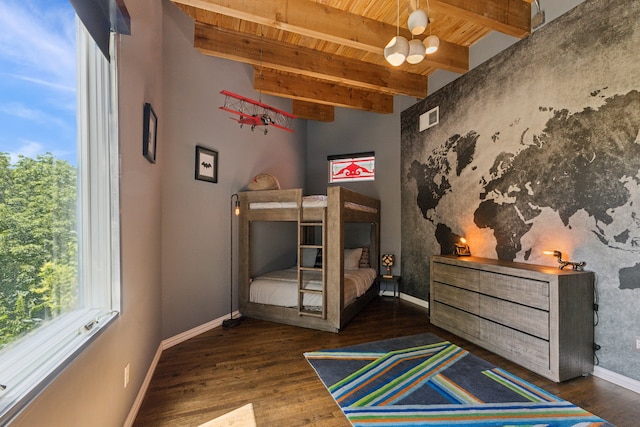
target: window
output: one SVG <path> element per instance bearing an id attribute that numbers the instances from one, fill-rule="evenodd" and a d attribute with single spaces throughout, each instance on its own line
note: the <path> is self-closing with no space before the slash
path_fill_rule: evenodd
<path id="1" fill-rule="evenodd" d="M 36 14 L 17 0 L 0 5 L 0 15 L 7 15 L 9 19 L 25 19 L 7 29 L 18 31 L 29 27 L 33 32 L 21 58 L 19 50 L 12 50 L 13 58 L 4 57 L 0 48 L 0 63 L 13 60 L 17 64 L 15 73 L 28 62 L 54 64 L 53 68 L 65 68 L 64 58 L 72 58 L 71 70 L 78 70 L 71 92 L 78 102 L 67 101 L 54 83 L 27 74 L 13 77 L 12 95 L 24 95 L 24 99 L 13 101 L 10 108 L 0 108 L 0 114 L 13 115 L 14 120 L 31 120 L 46 124 L 38 142 L 26 146 L 33 151 L 18 150 L 18 146 L 5 145 L 7 134 L 0 130 L 0 299 L 0 424 L 8 422 L 62 370 L 120 310 L 119 209 L 116 78 L 117 56 L 115 32 L 110 36 L 111 63 L 101 52 L 66 1 L 42 1 Z M 37 90 L 41 98 L 52 104 L 71 108 L 77 119 L 70 125 L 66 118 L 53 114 L 61 110 L 40 108 L 40 116 L 27 107 L 29 92 Z M 53 143 L 58 134 L 46 128 L 56 124 L 63 130 L 70 126 L 78 130 L 68 140 L 70 144 Z M 38 48 L 37 43 L 48 45 L 57 60 L 45 61 L 40 58 L 25 58 Z M 52 19 L 62 17 L 58 33 L 46 34 L 47 25 Z M 65 43 L 60 34 L 75 34 L 74 43 Z M 0 103 L 6 107 L 8 101 L 0 96 Z M 26 34 L 13 34 L 16 39 Z"/>
<path id="2" fill-rule="evenodd" d="M 334 155 L 326 157 L 329 163 L 329 183 L 333 183 L 353 181 L 371 181 L 375 180 L 375 152 L 367 152 L 365 153 L 357 153 L 341 155 Z"/>

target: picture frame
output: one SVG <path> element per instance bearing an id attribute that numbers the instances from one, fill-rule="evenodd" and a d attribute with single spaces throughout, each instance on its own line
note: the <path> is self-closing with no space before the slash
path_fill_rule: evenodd
<path id="1" fill-rule="evenodd" d="M 195 179 L 214 183 L 218 183 L 218 152 L 209 148 L 197 145 L 195 155 Z"/>
<path id="2" fill-rule="evenodd" d="M 157 132 L 157 126 L 158 122 L 157 117 L 150 103 L 145 103 L 143 111 L 143 156 L 151 163 L 156 163 Z"/>

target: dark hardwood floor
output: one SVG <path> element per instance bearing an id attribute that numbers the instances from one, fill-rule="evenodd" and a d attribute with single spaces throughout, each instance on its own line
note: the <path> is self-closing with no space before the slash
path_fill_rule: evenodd
<path id="1" fill-rule="evenodd" d="M 304 352 L 325 349 L 426 332 L 432 332 L 564 399 L 572 402 L 620 427 L 640 425 L 640 395 L 593 376 L 582 377 L 559 384 L 554 383 L 468 342 L 429 324 L 426 310 L 407 302 L 384 296 L 375 300 L 339 334 L 311 330 L 246 318 L 240 327 L 229 329 L 217 328 L 164 351 L 159 362 L 135 422 L 134 426 L 196 426 L 249 403 L 253 403 L 257 426 L 351 426 L 303 356 Z"/>

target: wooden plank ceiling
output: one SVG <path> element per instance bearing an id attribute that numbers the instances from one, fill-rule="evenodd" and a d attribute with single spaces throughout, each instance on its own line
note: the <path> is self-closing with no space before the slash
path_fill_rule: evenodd
<path id="1" fill-rule="evenodd" d="M 427 94 L 428 75 L 439 69 L 465 74 L 469 67 L 469 47 L 493 31 L 523 38 L 531 33 L 531 0 L 428 0 L 401 0 L 399 12 L 400 34 L 411 40 L 407 24 L 409 13 L 418 6 L 428 12 L 432 27 L 416 38 L 424 39 L 430 32 L 440 38 L 440 49 L 415 66 L 407 63 L 397 67 L 390 66 L 383 57 L 383 48 L 396 33 L 398 3 L 392 0 L 171 0 L 195 21 L 194 47 L 205 54 L 250 64 L 254 67 L 254 89 L 259 92 L 293 99 L 293 113 L 301 118 L 324 121 L 333 120 L 333 108 L 337 106 L 381 113 L 393 113 L 393 95 L 405 95 L 423 99 Z"/>

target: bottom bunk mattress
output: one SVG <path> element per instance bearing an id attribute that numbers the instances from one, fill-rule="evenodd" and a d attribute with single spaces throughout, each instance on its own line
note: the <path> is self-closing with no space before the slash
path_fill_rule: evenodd
<path id="1" fill-rule="evenodd" d="M 250 288 L 250 302 L 288 307 L 298 307 L 298 271 L 296 266 L 288 269 L 274 271 L 255 278 L 252 282 Z M 349 305 L 366 292 L 374 282 L 376 277 L 376 270 L 369 268 L 359 268 L 357 269 L 344 271 L 344 306 Z M 305 271 L 303 278 L 303 288 L 311 290 L 322 290 L 322 271 Z M 306 307 L 322 307 L 322 295 L 306 293 L 302 304 Z"/>

